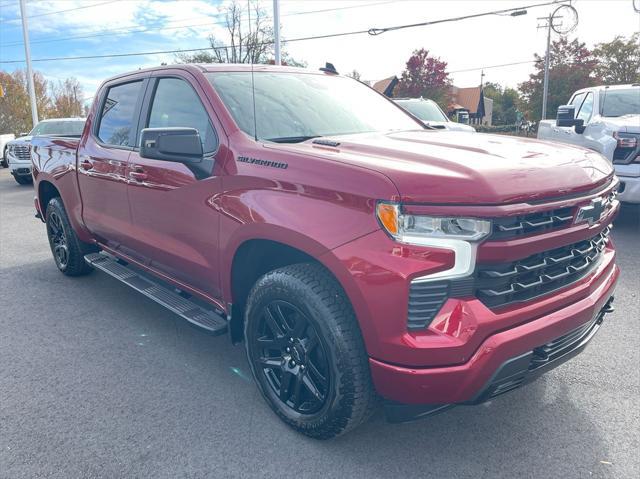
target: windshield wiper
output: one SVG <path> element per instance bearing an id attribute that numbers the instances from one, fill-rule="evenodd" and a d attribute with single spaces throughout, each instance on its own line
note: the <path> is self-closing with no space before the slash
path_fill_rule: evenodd
<path id="1" fill-rule="evenodd" d="M 297 143 L 306 141 L 314 138 L 318 138 L 323 135 L 310 135 L 308 136 L 296 136 L 284 137 L 268 138 L 267 141 L 279 143 Z"/>

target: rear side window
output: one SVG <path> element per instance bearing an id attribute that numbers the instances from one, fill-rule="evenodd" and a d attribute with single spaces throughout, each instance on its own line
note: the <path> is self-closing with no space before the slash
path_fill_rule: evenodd
<path id="1" fill-rule="evenodd" d="M 203 145 L 203 149 L 206 154 L 215 151 L 217 147 L 217 138 L 209 120 L 208 114 L 194 89 L 186 81 L 176 78 L 161 78 L 158 82 L 149 116 L 148 128 L 183 127 L 198 129 Z"/>
<path id="2" fill-rule="evenodd" d="M 133 146 L 135 135 L 133 129 L 136 122 L 134 116 L 136 113 L 136 106 L 140 93 L 143 81 L 138 81 L 115 86 L 108 89 L 107 97 L 103 105 L 97 137 L 103 142 L 107 144 L 121 146 Z"/>

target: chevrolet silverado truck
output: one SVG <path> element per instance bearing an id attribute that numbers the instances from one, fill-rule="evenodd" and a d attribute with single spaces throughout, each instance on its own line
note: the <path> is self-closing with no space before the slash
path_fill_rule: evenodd
<path id="1" fill-rule="evenodd" d="M 110 79 L 99 88 L 81 138 L 34 138 L 32 154 L 36 215 L 43 220 L 57 269 L 72 277 L 99 269 L 211 334 L 228 333 L 233 343 L 244 343 L 250 368 L 262 396 L 277 415 L 294 429 L 315 438 L 329 438 L 353 429 L 382 405 L 390 421 L 405 421 L 440 412 L 454 405 L 479 404 L 520 386 L 582 351 L 599 329 L 611 305 L 619 272 L 609 230 L 619 207 L 612 164 L 599 153 L 586 149 L 525 139 L 428 129 L 387 98 L 357 81 L 331 72 L 259 65 L 177 65 L 137 71 Z"/>
<path id="2" fill-rule="evenodd" d="M 24 185 L 32 183 L 30 146 L 33 137 L 38 136 L 80 137 L 83 130 L 85 118 L 61 118 L 59 119 L 50 119 L 41 121 L 27 134 L 11 140 L 7 142 L 4 151 L 4 159 L 13 177 L 18 184 Z"/>
<path id="3" fill-rule="evenodd" d="M 559 106 L 557 120 L 541 120 L 538 130 L 538 139 L 549 140 L 577 145 L 594 150 L 606 156 L 613 165 L 620 182 L 618 199 L 622 202 L 640 204 L 640 84 L 627 85 L 603 86 L 581 89 L 573 94 L 568 105 Z"/>

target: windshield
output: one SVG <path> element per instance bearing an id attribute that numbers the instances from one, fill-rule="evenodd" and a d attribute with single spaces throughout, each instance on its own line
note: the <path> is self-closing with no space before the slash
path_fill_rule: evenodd
<path id="1" fill-rule="evenodd" d="M 632 114 L 640 114 L 640 88 L 629 88 L 631 89 L 609 90 L 605 90 L 605 94 L 601 96 L 602 100 L 601 109 L 601 115 L 607 117 L 617 117 Z"/>
<path id="2" fill-rule="evenodd" d="M 44 135 L 69 136 L 81 136 L 84 127 L 85 121 L 81 121 L 77 120 L 73 121 L 68 120 L 66 121 L 52 121 L 40 122 L 30 133 L 31 136 Z"/>
<path id="3" fill-rule="evenodd" d="M 433 121 L 436 122 L 447 122 L 448 118 L 444 115 L 438 106 L 434 102 L 427 100 L 397 100 L 396 103 L 407 110 L 421 120 L 427 122 Z"/>
<path id="4" fill-rule="evenodd" d="M 255 127 L 254 122 L 254 107 L 252 101 L 252 83 L 251 72 L 218 72 L 208 74 L 209 80 L 218 93 L 240 129 L 250 135 L 262 140 L 284 142 L 296 142 L 319 136 L 329 136 L 371 132 L 382 132 L 396 130 L 415 130 L 423 127 L 391 102 L 364 85 L 350 78 L 314 74 L 264 71 L 254 73 L 255 93 Z"/>

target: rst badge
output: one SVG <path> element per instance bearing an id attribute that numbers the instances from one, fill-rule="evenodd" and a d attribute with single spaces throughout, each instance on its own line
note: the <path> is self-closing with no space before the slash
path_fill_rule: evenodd
<path id="1" fill-rule="evenodd" d="M 574 222 L 576 224 L 586 222 L 590 225 L 594 224 L 600 220 L 605 210 L 604 202 L 602 198 L 597 198 L 592 200 L 591 200 L 590 204 L 586 206 L 580 207 L 576 215 Z"/>

